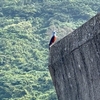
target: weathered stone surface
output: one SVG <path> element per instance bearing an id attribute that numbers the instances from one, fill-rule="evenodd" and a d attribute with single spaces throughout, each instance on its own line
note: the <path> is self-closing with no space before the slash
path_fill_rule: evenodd
<path id="1" fill-rule="evenodd" d="M 49 68 L 53 81 L 57 93 L 58 99 L 59 100 L 100 100 L 100 14 L 98 14 L 95 16 L 87 22 L 70 34 L 65 37 L 61 40 L 59 41 L 51 47 L 50 51 L 49 64 Z"/>

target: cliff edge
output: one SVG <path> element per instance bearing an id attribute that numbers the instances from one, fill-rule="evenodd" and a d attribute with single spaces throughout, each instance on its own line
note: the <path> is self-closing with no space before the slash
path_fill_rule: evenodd
<path id="1" fill-rule="evenodd" d="M 100 14 L 98 14 L 92 18 L 87 22 L 77 29 L 70 34 L 65 37 L 53 45 L 50 50 L 49 61 L 49 70 L 55 87 L 58 99 L 59 100 L 100 100 Z"/>

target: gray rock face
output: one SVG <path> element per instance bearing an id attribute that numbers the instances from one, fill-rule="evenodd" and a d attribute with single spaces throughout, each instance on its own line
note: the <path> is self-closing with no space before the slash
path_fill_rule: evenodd
<path id="1" fill-rule="evenodd" d="M 49 68 L 52 79 L 55 87 L 58 98 L 58 100 L 100 100 L 100 14 L 98 14 L 95 16 L 87 22 L 77 29 L 70 34 L 65 37 L 52 46 L 50 50 L 49 63 Z"/>

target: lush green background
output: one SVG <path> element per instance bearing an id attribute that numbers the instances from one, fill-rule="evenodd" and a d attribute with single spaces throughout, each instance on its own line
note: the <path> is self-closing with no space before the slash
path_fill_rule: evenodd
<path id="1" fill-rule="evenodd" d="M 70 32 L 78 27 L 88 20 L 98 12 L 99 12 L 100 8 L 100 1 L 98 0 L 0 0 L 0 100 L 57 100 L 55 90 L 52 83 L 51 77 L 48 70 L 48 56 L 49 54 L 48 45 L 51 35 L 51 31 L 56 30 L 58 34 L 58 40 L 62 38 Z"/>

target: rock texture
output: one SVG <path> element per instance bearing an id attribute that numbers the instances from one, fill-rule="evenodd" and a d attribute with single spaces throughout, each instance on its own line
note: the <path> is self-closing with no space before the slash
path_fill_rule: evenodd
<path id="1" fill-rule="evenodd" d="M 100 14 L 98 14 L 95 16 L 87 22 L 77 29 L 70 34 L 65 37 L 52 46 L 50 50 L 49 61 L 49 68 L 52 79 L 55 87 L 58 98 L 58 100 L 100 100 Z"/>

